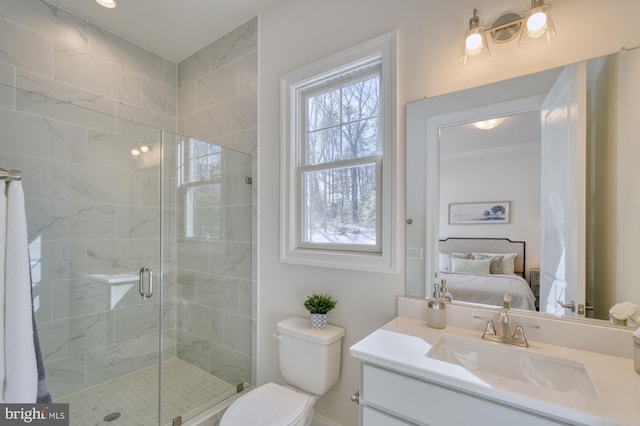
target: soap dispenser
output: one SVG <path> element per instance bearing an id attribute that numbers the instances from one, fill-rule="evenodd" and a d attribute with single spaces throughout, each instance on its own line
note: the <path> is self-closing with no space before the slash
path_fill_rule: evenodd
<path id="1" fill-rule="evenodd" d="M 503 338 L 508 339 L 511 337 L 509 318 L 508 312 L 510 308 L 510 294 L 506 293 L 504 296 L 502 309 L 500 311 L 498 319 L 498 327 L 500 331 L 500 334 Z"/>
<path id="2" fill-rule="evenodd" d="M 427 325 L 432 328 L 442 329 L 446 327 L 446 304 L 445 300 L 442 296 L 442 290 L 437 282 L 434 285 L 434 297 L 429 299 L 427 303 Z"/>

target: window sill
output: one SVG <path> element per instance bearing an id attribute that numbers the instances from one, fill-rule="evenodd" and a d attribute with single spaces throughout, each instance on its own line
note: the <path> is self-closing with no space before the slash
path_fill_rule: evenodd
<path id="1" fill-rule="evenodd" d="M 337 251 L 298 248 L 281 253 L 281 263 L 328 268 L 380 273 L 397 273 L 389 256 L 384 256 L 379 253 L 373 253 Z"/>

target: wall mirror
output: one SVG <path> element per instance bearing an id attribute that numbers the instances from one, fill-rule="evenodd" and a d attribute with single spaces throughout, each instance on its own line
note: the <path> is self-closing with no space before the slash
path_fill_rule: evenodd
<path id="1" fill-rule="evenodd" d="M 640 204 L 636 195 L 640 174 L 634 161 L 640 153 L 637 142 L 640 126 L 635 118 L 640 111 L 638 75 L 640 71 L 640 49 L 620 52 L 568 66 L 407 104 L 406 203 L 406 296 L 425 297 L 431 295 L 433 282 L 445 279 L 456 303 L 500 304 L 505 291 L 512 295 L 512 307 L 558 316 L 609 320 L 609 308 L 622 300 L 640 304 L 640 291 L 633 267 L 640 227 L 636 225 Z"/>

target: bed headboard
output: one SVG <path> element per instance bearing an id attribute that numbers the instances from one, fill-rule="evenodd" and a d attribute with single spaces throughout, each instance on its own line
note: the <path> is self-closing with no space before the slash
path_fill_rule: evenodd
<path id="1" fill-rule="evenodd" d="M 526 244 L 524 241 L 512 241 L 506 238 L 467 238 L 451 237 L 439 241 L 439 251 L 444 252 L 448 252 L 469 253 L 473 252 L 494 253 L 517 253 L 514 263 L 514 272 L 523 277 L 525 276 L 525 266 Z"/>

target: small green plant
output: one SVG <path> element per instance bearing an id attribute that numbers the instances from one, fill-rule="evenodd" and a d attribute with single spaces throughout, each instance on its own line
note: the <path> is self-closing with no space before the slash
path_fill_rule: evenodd
<path id="1" fill-rule="evenodd" d="M 337 304 L 337 300 L 333 299 L 331 295 L 325 294 L 313 294 L 308 296 L 304 303 L 304 307 L 312 314 L 326 314 L 334 308 Z"/>

